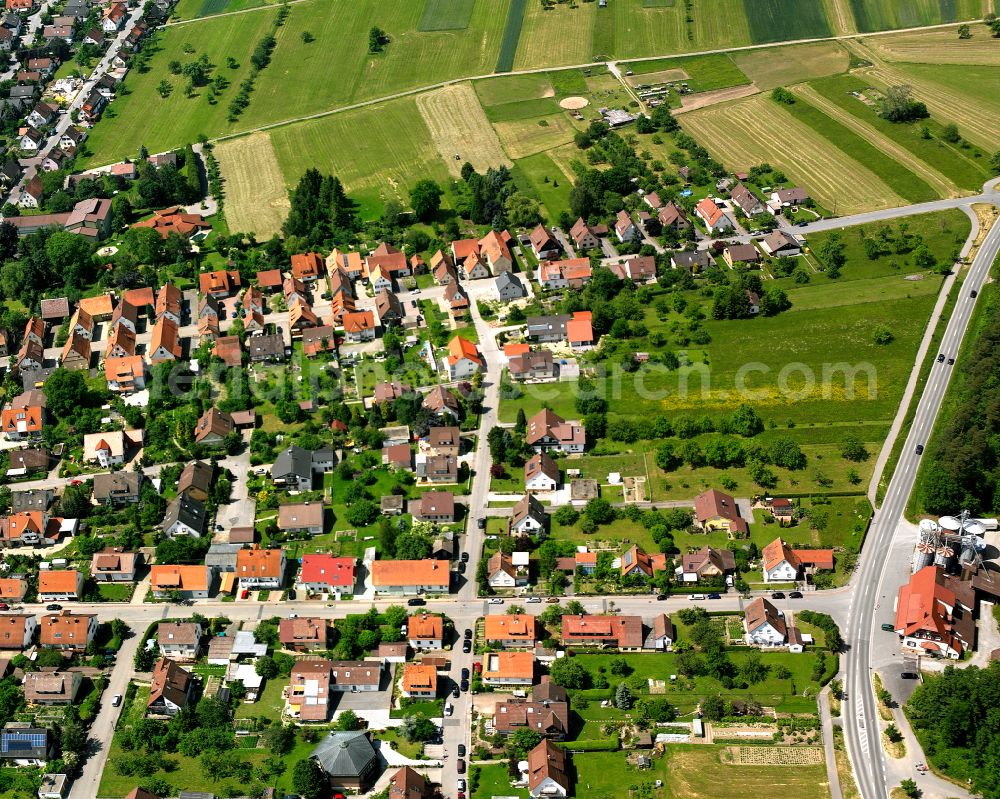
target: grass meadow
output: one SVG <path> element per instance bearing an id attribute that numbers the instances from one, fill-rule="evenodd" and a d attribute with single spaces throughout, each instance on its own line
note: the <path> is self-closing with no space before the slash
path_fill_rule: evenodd
<path id="1" fill-rule="evenodd" d="M 816 2 L 803 3 L 799 0 L 742 0 L 749 28 L 752 43 L 757 44 L 831 36 L 831 31 L 823 4 Z"/>
<path id="2" fill-rule="evenodd" d="M 966 20 L 979 19 L 983 16 L 982 3 L 978 0 L 849 0 L 851 5 L 858 31 L 863 33 L 875 31 L 931 25 Z"/>
<path id="3" fill-rule="evenodd" d="M 745 75 L 761 89 L 766 90 L 807 80 L 845 72 L 849 64 L 849 53 L 837 42 L 818 42 L 813 43 L 737 52 L 732 54 L 732 59 Z"/>

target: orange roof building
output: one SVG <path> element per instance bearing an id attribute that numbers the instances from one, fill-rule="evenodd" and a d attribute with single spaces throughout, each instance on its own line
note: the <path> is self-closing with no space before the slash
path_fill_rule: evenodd
<path id="1" fill-rule="evenodd" d="M 510 615 L 490 615 L 485 617 L 484 638 L 488 645 L 497 644 L 506 648 L 521 647 L 533 647 L 536 640 L 536 624 L 535 617 L 529 614 L 512 614 Z"/>
<path id="2" fill-rule="evenodd" d="M 522 652 L 518 651 L 510 652 L 505 651 L 486 654 L 483 659 L 483 670 L 482 674 L 483 682 L 488 685 L 530 685 L 534 684 L 535 661 L 533 652 Z"/>
<path id="3" fill-rule="evenodd" d="M 83 584 L 83 573 L 76 570 L 41 570 L 38 576 L 38 596 L 40 602 L 58 600 L 68 601 L 79 600 Z"/>
<path id="4" fill-rule="evenodd" d="M 39 627 L 40 633 L 39 637 L 40 643 L 43 647 L 67 650 L 85 650 L 87 646 L 94 638 L 98 625 L 97 616 L 93 614 L 75 614 L 65 610 L 57 614 L 48 615 L 41 617 Z"/>
<path id="5" fill-rule="evenodd" d="M 239 579 L 241 589 L 279 589 L 283 583 L 286 566 L 286 557 L 283 549 L 278 548 L 266 549 L 256 546 L 248 549 L 242 549 L 237 552 L 236 574 Z"/>
<path id="6" fill-rule="evenodd" d="M 211 225 L 199 214 L 185 213 L 180 207 L 155 211 L 152 218 L 138 222 L 132 225 L 133 228 L 150 228 L 157 231 L 163 239 L 169 238 L 169 234 L 174 233 L 184 238 L 189 238 L 201 232 L 211 231 Z"/>
<path id="7" fill-rule="evenodd" d="M 433 698 L 437 696 L 437 670 L 435 666 L 416 663 L 405 663 L 403 670 L 402 690 L 405 697 L 414 697 Z"/>
<path id="8" fill-rule="evenodd" d="M 304 282 L 311 282 L 317 280 L 323 273 L 325 269 L 325 261 L 318 253 L 310 252 L 310 253 L 291 255 L 291 269 L 293 277 Z"/>
<path id="9" fill-rule="evenodd" d="M 448 593 L 450 589 L 450 563 L 445 560 L 377 560 L 372 563 L 372 584 L 377 591 L 388 593 L 408 594 L 429 593 Z"/>
<path id="10" fill-rule="evenodd" d="M 151 591 L 159 597 L 166 596 L 175 591 L 190 598 L 206 598 L 211 587 L 211 569 L 204 565 L 177 565 L 157 564 L 150 567 Z"/>
<path id="11" fill-rule="evenodd" d="M 944 584 L 944 572 L 933 564 L 921 569 L 911 576 L 909 582 L 899 589 L 896 612 L 895 631 L 902 639 L 904 646 L 919 650 L 926 654 L 956 659 L 975 642 L 975 624 L 972 614 L 973 608 L 963 606 L 958 599 L 954 590 Z"/>
<path id="12" fill-rule="evenodd" d="M 227 297 L 236 294 L 241 287 L 241 279 L 238 271 L 232 270 L 217 270 L 210 272 L 200 272 L 199 277 L 199 288 L 201 293 L 206 296 L 217 297 Z"/>
<path id="13" fill-rule="evenodd" d="M 408 618 L 407 635 L 410 644 L 414 649 L 441 648 L 443 644 L 444 632 L 443 617 L 425 613 Z"/>

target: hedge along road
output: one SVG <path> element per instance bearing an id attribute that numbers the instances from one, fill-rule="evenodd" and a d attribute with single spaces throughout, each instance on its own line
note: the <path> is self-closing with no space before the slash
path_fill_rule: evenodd
<path id="1" fill-rule="evenodd" d="M 217 142 L 235 139 L 258 132 L 270 130 L 305 121 L 317 119 L 417 94 L 463 82 L 515 75 L 533 74 L 591 68 L 597 64 L 604 63 L 612 73 L 612 66 L 618 64 L 619 59 L 603 62 L 588 62 L 558 67 L 542 67 L 519 70 L 501 71 L 478 75 L 458 77 L 347 105 L 277 121 L 212 138 L 208 141 Z M 695 56 L 767 49 L 779 46 L 774 43 L 762 43 L 730 48 L 718 48 L 694 52 L 675 53 L 628 59 L 627 63 L 686 58 Z M 929 26 L 883 31 L 864 35 L 864 39 L 875 36 L 896 35 L 908 32 L 955 28 L 962 23 L 957 22 Z M 217 19 L 222 16 L 274 9 L 273 4 L 259 7 L 172 23 L 168 25 L 192 24 L 200 21 Z M 780 46 L 826 41 L 851 40 L 862 38 L 859 34 L 854 33 L 815 39 L 804 39 L 781 42 Z M 290 0 L 291 3 L 307 2 L 305 0 Z"/>

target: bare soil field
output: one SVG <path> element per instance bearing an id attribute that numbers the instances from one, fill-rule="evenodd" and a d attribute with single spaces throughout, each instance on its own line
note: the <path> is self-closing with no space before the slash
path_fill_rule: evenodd
<path id="1" fill-rule="evenodd" d="M 486 116 L 470 83 L 461 83 L 419 95 L 416 99 L 417 106 L 430 132 L 433 143 L 446 165 L 450 174 L 458 178 L 463 163 L 469 162 L 480 172 L 491 166 L 512 165 L 504 153 L 497 135 Z"/>
<path id="2" fill-rule="evenodd" d="M 831 147 L 826 139 L 806 125 L 800 122 L 762 94 L 742 100 L 686 113 L 681 116 L 682 127 L 707 147 L 712 154 L 729 168 L 742 170 L 765 161 L 779 166 L 791 180 L 806 187 L 821 204 L 843 215 L 902 205 L 906 202 L 873 173 L 842 152 Z"/>
<path id="3" fill-rule="evenodd" d="M 682 96 L 682 107 L 674 110 L 674 115 L 718 104 L 723 102 L 742 98 L 757 94 L 760 90 L 755 84 L 740 86 Z"/>
<path id="4" fill-rule="evenodd" d="M 933 64 L 959 64 L 1000 66 L 1000 40 L 991 38 L 983 26 L 975 25 L 973 29 L 973 38 L 966 40 L 958 39 L 953 28 L 904 33 L 897 36 L 874 37 L 866 41 L 869 47 L 887 60 Z"/>
<path id="5" fill-rule="evenodd" d="M 223 142 L 215 146 L 214 152 L 219 164 L 225 186 L 226 196 L 224 210 L 229 229 L 234 232 L 253 232 L 261 241 L 279 232 L 287 214 L 290 204 L 282 172 L 278 163 L 269 133 L 263 132 L 246 137 Z"/>

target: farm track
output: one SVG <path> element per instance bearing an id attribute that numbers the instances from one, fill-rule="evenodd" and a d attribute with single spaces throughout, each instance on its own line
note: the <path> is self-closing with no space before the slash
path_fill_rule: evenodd
<path id="1" fill-rule="evenodd" d="M 903 146 L 893 141 L 877 130 L 835 104 L 807 84 L 802 84 L 792 88 L 793 93 L 801 96 L 822 112 L 864 138 L 875 147 L 926 181 L 943 197 L 954 197 L 965 193 L 947 177 L 913 154 Z"/>
<path id="2" fill-rule="evenodd" d="M 794 180 L 809 185 L 819 201 L 828 207 L 837 206 L 837 212 L 844 215 L 907 204 L 905 200 L 876 175 L 840 150 L 829 145 L 825 138 L 761 94 L 738 102 L 682 115 L 682 126 L 698 140 L 706 142 L 709 151 L 726 165 L 735 168 L 765 160 L 778 160 L 786 166 L 784 171 Z"/>

